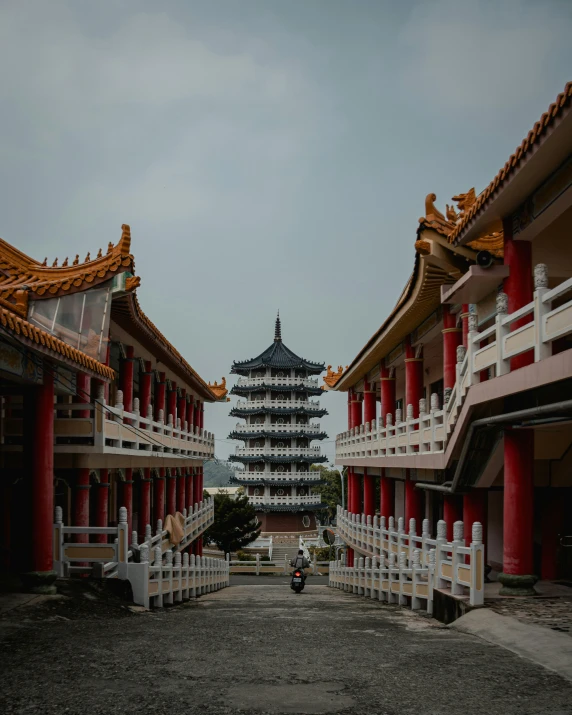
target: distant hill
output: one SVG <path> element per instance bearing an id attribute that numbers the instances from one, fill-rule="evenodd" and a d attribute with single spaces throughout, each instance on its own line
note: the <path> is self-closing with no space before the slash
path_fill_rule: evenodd
<path id="1" fill-rule="evenodd" d="M 204 476 L 204 487 L 211 487 L 228 486 L 230 478 L 234 475 L 234 470 L 225 462 L 205 461 L 203 470 Z"/>

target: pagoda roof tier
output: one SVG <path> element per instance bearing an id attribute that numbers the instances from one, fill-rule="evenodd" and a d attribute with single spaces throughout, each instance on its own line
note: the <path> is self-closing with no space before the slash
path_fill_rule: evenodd
<path id="1" fill-rule="evenodd" d="M 281 336 L 281 325 L 279 315 L 276 322 L 274 342 L 268 348 L 255 358 L 244 361 L 234 361 L 231 369 L 231 373 L 246 375 L 252 370 L 268 367 L 279 369 L 300 369 L 312 374 L 319 374 L 325 370 L 325 363 L 312 362 L 300 357 L 284 345 Z"/>
<path id="2" fill-rule="evenodd" d="M 305 480 L 301 479 L 285 480 L 283 479 L 277 480 L 265 478 L 246 478 L 244 479 L 233 476 L 228 479 L 232 483 L 247 485 L 287 486 L 311 486 L 325 484 L 326 480 L 318 479 L 320 480 Z"/>
<path id="3" fill-rule="evenodd" d="M 321 417 L 328 414 L 327 410 L 321 408 L 317 409 L 309 409 L 300 407 L 294 408 L 267 408 L 263 407 L 259 408 L 241 408 L 234 406 L 228 415 L 238 417 L 244 417 L 252 415 L 263 414 L 287 415 L 296 414 L 305 415 L 311 417 Z"/>
<path id="4" fill-rule="evenodd" d="M 234 431 L 229 434 L 228 439 L 246 439 L 267 437 L 280 439 L 299 438 L 306 438 L 310 440 L 320 440 L 325 439 L 328 435 L 324 432 L 317 433 L 301 432 L 280 432 L 258 431 L 253 430 L 252 432 L 238 432 Z"/>
<path id="5" fill-rule="evenodd" d="M 248 456 L 235 454 L 229 456 L 228 460 L 249 463 L 263 462 L 276 463 L 305 463 L 309 464 L 328 461 L 328 457 L 324 455 L 318 456 L 282 456 L 264 455 Z"/>
<path id="6" fill-rule="evenodd" d="M 266 504 L 257 504 L 253 505 L 257 512 L 290 512 L 311 511 L 324 510 L 328 508 L 328 505 L 324 503 L 317 503 L 315 504 L 287 504 L 289 505 L 281 504 L 274 505 Z"/>
<path id="7" fill-rule="evenodd" d="M 302 392 L 308 395 L 318 396 L 322 394 L 322 387 L 307 387 L 301 383 L 298 385 L 294 385 L 290 386 L 286 385 L 277 385 L 265 384 L 249 386 L 240 386 L 236 385 L 231 389 L 230 394 L 242 395 L 247 396 L 252 393 L 263 392 L 270 390 L 277 392 Z"/>

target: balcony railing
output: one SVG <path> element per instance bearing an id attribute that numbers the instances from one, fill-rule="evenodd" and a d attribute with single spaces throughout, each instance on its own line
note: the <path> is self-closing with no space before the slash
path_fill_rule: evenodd
<path id="1" fill-rule="evenodd" d="M 279 456 L 284 456 L 288 457 L 293 456 L 302 456 L 317 457 L 321 456 L 319 447 L 299 447 L 281 448 L 267 446 L 269 447 L 249 447 L 243 448 L 237 447 L 234 453 L 238 456 L 262 456 L 266 455 Z"/>
<path id="2" fill-rule="evenodd" d="M 479 383 L 482 370 L 490 369 L 496 378 L 510 372 L 510 359 L 528 351 L 534 351 L 534 361 L 538 362 L 551 356 L 554 341 L 572 333 L 572 300 L 564 302 L 564 297 L 572 292 L 572 277 L 549 291 L 546 266 L 540 264 L 535 267 L 535 289 L 533 301 L 511 314 L 507 314 L 508 299 L 503 292 L 497 295 L 497 313 L 494 325 L 479 332 L 476 323 L 476 314 L 469 315 L 468 350 L 461 346 L 457 348 L 456 382 L 444 409 L 440 409 L 437 395 L 431 395 L 431 408 L 428 412 L 425 398 L 419 401 L 419 419 L 413 419 L 413 406 L 408 404 L 406 415 L 402 416 L 401 410 L 396 410 L 394 425 L 391 414 L 338 435 L 336 441 L 336 459 L 381 457 L 443 452 L 454 427 L 465 397 L 471 386 Z M 516 321 L 529 316 L 533 319 L 511 332 L 511 325 Z M 482 341 L 490 341 L 482 348 Z M 560 304 L 553 308 L 555 301 Z"/>
<path id="3" fill-rule="evenodd" d="M 235 473 L 235 478 L 240 481 L 246 481 L 260 479 L 279 482 L 284 481 L 294 481 L 298 480 L 311 481 L 319 481 L 321 478 L 321 474 L 319 471 L 293 472 L 272 472 L 268 471 L 252 472 L 238 469 Z"/>
<path id="4" fill-rule="evenodd" d="M 259 504 L 278 505 L 298 505 L 302 504 L 307 505 L 317 505 L 321 503 L 321 499 L 319 495 L 275 496 L 266 496 L 262 495 L 248 495 L 249 502 L 255 505 Z"/>
<path id="5" fill-rule="evenodd" d="M 259 431 L 281 433 L 291 432 L 292 433 L 302 432 L 308 434 L 316 434 L 320 432 L 320 423 L 298 424 L 281 424 L 266 422 L 259 424 L 249 424 L 237 423 L 234 430 L 238 433 L 250 433 Z"/>
<path id="6" fill-rule="evenodd" d="M 259 377 L 255 378 L 243 377 L 238 379 L 237 384 L 238 387 L 255 387 L 263 385 L 278 386 L 306 387 L 311 388 L 318 388 L 318 379 L 295 377 L 268 377 Z"/>
<path id="7" fill-rule="evenodd" d="M 254 409 L 284 409 L 303 408 L 310 411 L 320 409 L 320 405 L 319 401 L 300 400 L 276 400 L 265 399 L 261 400 L 238 400 L 236 404 L 237 409 L 251 410 Z"/>

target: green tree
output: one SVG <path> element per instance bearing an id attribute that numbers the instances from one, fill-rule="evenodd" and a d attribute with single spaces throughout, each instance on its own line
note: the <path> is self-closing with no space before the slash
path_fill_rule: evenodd
<path id="1" fill-rule="evenodd" d="M 255 521 L 256 516 L 254 507 L 250 504 L 246 496 L 239 496 L 235 499 L 223 493 L 216 493 L 214 497 L 214 522 L 205 533 L 205 538 L 207 542 L 215 543 L 225 554 L 237 551 L 256 539 L 260 534 L 261 528 Z"/>
<path id="2" fill-rule="evenodd" d="M 342 504 L 342 498 L 341 475 L 339 470 L 335 469 L 331 469 L 322 465 L 313 465 L 310 471 L 319 471 L 321 479 L 326 483 L 313 487 L 314 493 L 320 494 L 322 502 L 328 505 L 327 515 L 330 520 L 336 517 L 337 506 Z M 343 478 L 345 479 L 345 473 Z"/>

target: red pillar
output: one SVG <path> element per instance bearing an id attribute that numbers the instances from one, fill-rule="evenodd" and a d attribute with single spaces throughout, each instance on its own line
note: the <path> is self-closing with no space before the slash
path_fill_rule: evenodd
<path id="1" fill-rule="evenodd" d="M 171 381 L 171 388 L 168 392 L 167 415 L 165 422 L 168 423 L 168 416 L 172 415 L 173 419 L 173 425 L 176 426 L 177 408 L 177 384 L 175 381 Z"/>
<path id="2" fill-rule="evenodd" d="M 376 418 L 376 395 L 374 386 L 364 379 L 364 391 L 363 410 L 364 414 L 363 418 L 365 424 L 369 423 Z"/>
<path id="3" fill-rule="evenodd" d="M 186 490 L 187 496 L 187 513 L 194 507 L 193 500 L 193 471 L 192 467 L 187 467 L 187 486 Z"/>
<path id="4" fill-rule="evenodd" d="M 404 419 L 407 414 L 407 408 L 410 403 L 413 407 L 413 418 L 419 418 L 419 401 L 423 394 L 423 358 L 419 358 L 415 357 L 415 350 L 412 346 L 409 339 L 407 339 L 406 346 L 405 369 L 405 406 Z"/>
<path id="5" fill-rule="evenodd" d="M 463 496 L 463 511 L 464 533 L 465 545 L 470 545 L 472 541 L 472 529 L 473 523 L 477 522 L 481 523 L 483 530 L 483 542 L 486 554 L 488 513 L 488 491 L 485 489 L 474 489 Z"/>
<path id="6" fill-rule="evenodd" d="M 181 429 L 184 429 L 184 423 L 187 418 L 186 411 L 186 389 L 180 389 L 180 396 L 178 400 L 178 416 L 181 421 Z"/>
<path id="7" fill-rule="evenodd" d="M 159 421 L 160 410 L 163 410 L 164 418 L 166 423 L 167 419 L 165 410 L 166 386 L 165 373 L 160 371 L 159 376 L 159 380 L 156 386 L 156 400 L 154 408 L 155 408 L 155 421 Z"/>
<path id="8" fill-rule="evenodd" d="M 447 541 L 453 541 L 453 526 L 456 521 L 463 521 L 463 503 L 461 497 L 458 495 L 444 495 L 444 503 L 443 518 L 447 525 Z"/>
<path id="9" fill-rule="evenodd" d="M 145 418 L 147 417 L 148 408 L 151 403 L 152 370 L 152 365 L 151 361 L 145 361 L 144 365 L 145 369 L 140 376 L 140 415 Z"/>
<path id="10" fill-rule="evenodd" d="M 380 516 L 387 518 L 394 516 L 394 504 L 395 500 L 394 495 L 394 480 L 389 478 L 385 474 L 385 468 L 382 468 L 382 473 L 380 487 Z"/>
<path id="11" fill-rule="evenodd" d="M 127 510 L 128 528 L 129 540 L 131 539 L 131 535 L 133 522 L 133 468 L 125 468 L 125 480 L 123 483 L 122 498 L 122 502 L 118 507 L 124 506 Z"/>
<path id="12" fill-rule="evenodd" d="M 74 499 L 73 526 L 89 526 L 89 494 L 90 486 L 89 481 L 90 471 L 87 467 L 76 470 L 74 490 Z M 74 539 L 78 543 L 89 543 L 89 534 L 77 534 Z"/>
<path id="13" fill-rule="evenodd" d="M 382 362 L 381 369 L 381 383 L 380 387 L 381 397 L 381 407 L 380 407 L 382 422 L 385 427 L 387 414 L 391 414 L 393 419 L 395 418 L 396 386 L 395 376 L 390 377 L 390 370 Z"/>
<path id="14" fill-rule="evenodd" d="M 147 467 L 143 469 L 143 477 L 141 478 L 140 491 L 140 501 L 138 525 L 140 538 L 143 538 L 145 534 L 145 529 L 148 524 L 151 524 L 151 468 Z"/>
<path id="15" fill-rule="evenodd" d="M 177 512 L 178 510 L 181 514 L 185 508 L 186 496 L 185 489 L 186 491 L 186 483 L 185 470 L 183 469 L 180 474 L 176 478 L 176 482 L 177 488 L 176 492 L 177 508 Z"/>
<path id="16" fill-rule="evenodd" d="M 354 472 L 353 487 L 353 503 L 354 509 L 356 514 L 361 514 L 363 509 L 362 498 L 362 477 Z"/>
<path id="17" fill-rule="evenodd" d="M 134 367 L 134 348 L 131 346 L 126 346 L 125 349 L 126 353 L 126 357 L 122 362 L 122 380 L 123 402 L 124 408 L 126 412 L 131 412 L 133 407 L 133 389 Z"/>
<path id="18" fill-rule="evenodd" d="M 54 425 L 54 380 L 51 366 L 46 364 L 43 375 L 43 385 L 34 388 L 34 415 L 24 417 L 33 419 L 33 440 L 34 448 L 31 456 L 32 466 L 32 511 L 31 515 L 32 531 L 32 572 L 22 576 L 25 585 L 36 593 L 55 593 L 54 583 L 57 574 L 53 571 L 52 530 L 54 515 L 53 461 Z"/>
<path id="19" fill-rule="evenodd" d="M 508 298 L 508 310 L 510 314 L 532 301 L 533 297 L 532 254 L 532 243 L 527 241 L 514 241 L 512 231 L 512 221 L 509 217 L 503 220 L 504 244 L 504 264 L 509 266 L 510 272 L 509 276 L 504 279 L 504 290 Z M 534 351 L 529 351 L 511 359 L 511 371 L 533 363 L 534 359 Z M 533 318 L 529 315 L 512 323 L 511 329 L 512 333 L 518 328 L 530 322 Z"/>
<path id="20" fill-rule="evenodd" d="M 77 402 L 82 403 L 89 403 L 91 398 L 91 378 L 86 374 L 81 372 L 76 374 L 76 390 Z M 83 418 L 90 418 L 90 410 L 80 410 L 78 411 L 73 411 L 71 415 L 72 417 Z"/>
<path id="21" fill-rule="evenodd" d="M 189 431 L 193 431 L 195 424 L 194 420 L 195 412 L 195 401 L 193 397 L 189 395 L 189 399 L 187 409 L 187 418 L 189 425 Z"/>
<path id="22" fill-rule="evenodd" d="M 468 326 L 469 308 L 469 304 L 462 304 L 461 321 L 462 319 L 462 343 L 465 348 L 469 347 L 468 346 Z"/>
<path id="23" fill-rule="evenodd" d="M 353 393 L 351 408 L 352 412 L 352 427 L 357 427 L 363 424 L 362 410 L 362 403 L 359 394 Z"/>
<path id="24" fill-rule="evenodd" d="M 558 560 L 558 555 L 560 547 L 559 535 L 562 528 L 564 500 L 559 489 L 549 488 L 544 498 L 542 506 L 541 529 L 541 578 L 544 580 L 553 580 L 559 577 Z"/>
<path id="25" fill-rule="evenodd" d="M 504 433 L 504 493 L 503 516 L 503 573 L 498 576 L 502 584 L 501 595 L 526 595 L 534 593 L 533 586 L 537 578 L 533 574 L 533 504 L 534 488 L 533 479 L 534 457 L 534 431 L 529 429 L 507 429 Z"/>
<path id="26" fill-rule="evenodd" d="M 173 467 L 166 476 L 167 481 L 167 514 L 175 515 L 176 509 L 176 482 L 175 469 Z"/>
<path id="27" fill-rule="evenodd" d="M 375 480 L 374 476 L 367 473 L 367 469 L 364 469 L 363 488 L 363 513 L 367 516 L 375 516 Z"/>
<path id="28" fill-rule="evenodd" d="M 159 468 L 159 477 L 155 478 L 154 487 L 154 514 L 153 516 L 154 522 L 152 526 L 155 532 L 157 522 L 159 519 L 163 521 L 165 518 L 165 468 Z"/>
<path id="29" fill-rule="evenodd" d="M 456 352 L 457 348 L 462 342 L 462 332 L 461 328 L 456 327 L 456 315 L 452 313 L 448 305 L 443 305 L 443 360 L 444 390 L 452 390 L 455 384 L 456 378 Z"/>
<path id="30" fill-rule="evenodd" d="M 110 486 L 109 479 L 109 470 L 105 468 L 99 469 L 99 481 L 96 486 L 96 526 L 104 528 L 108 526 L 109 490 Z M 99 543 L 107 543 L 107 535 L 98 535 L 95 540 Z"/>
<path id="31" fill-rule="evenodd" d="M 409 529 L 409 520 L 414 517 L 416 521 L 417 530 L 420 534 L 420 528 L 423 516 L 420 491 L 415 488 L 415 485 L 410 476 L 410 470 L 406 468 L 405 493 L 405 528 L 407 532 Z"/>

